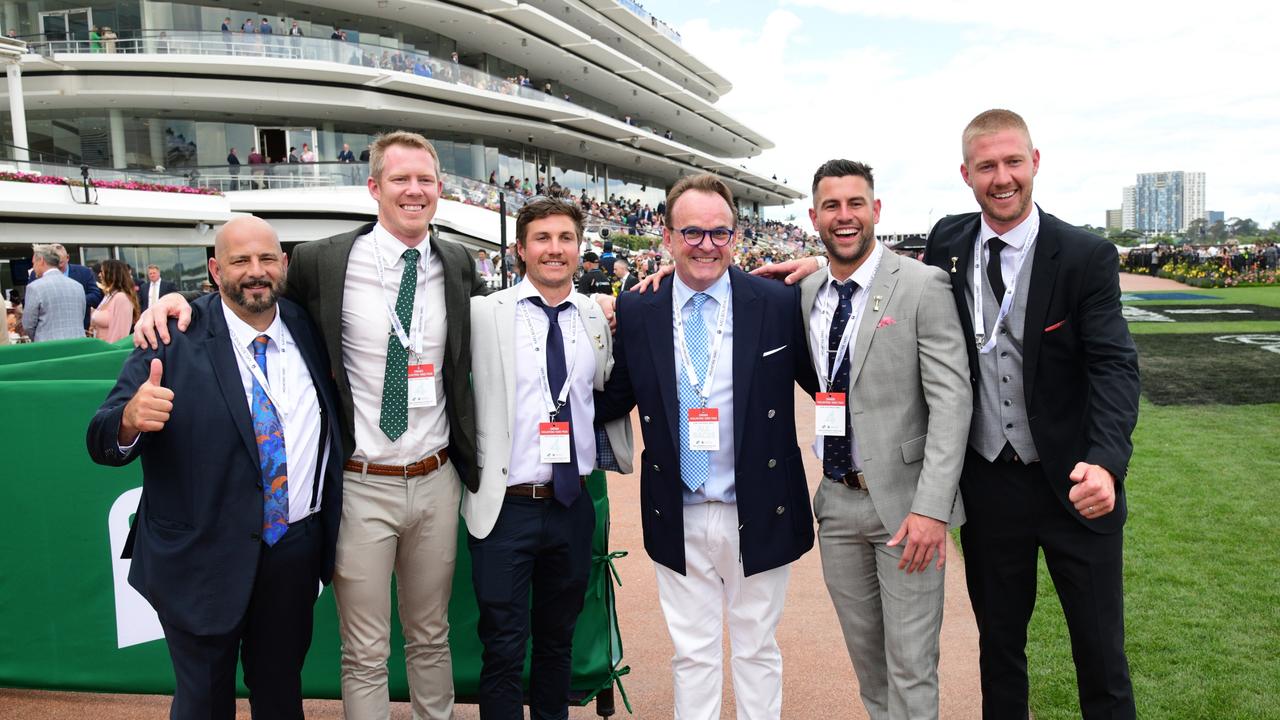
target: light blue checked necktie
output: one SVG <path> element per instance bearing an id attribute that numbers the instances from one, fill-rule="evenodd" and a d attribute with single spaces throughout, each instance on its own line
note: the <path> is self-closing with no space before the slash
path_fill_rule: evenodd
<path id="1" fill-rule="evenodd" d="M 677 370 L 678 382 L 680 445 L 680 465 L 682 481 L 690 491 L 695 492 L 708 481 L 710 473 L 710 451 L 689 450 L 689 429 L 688 416 L 689 410 L 702 407 L 703 403 L 698 392 L 690 382 L 683 365 Z M 708 332 L 702 316 L 701 308 L 710 296 L 701 292 L 692 296 L 686 303 L 687 312 L 684 317 L 684 336 L 690 359 L 704 387 L 712 379 L 705 377 L 709 359 Z"/>

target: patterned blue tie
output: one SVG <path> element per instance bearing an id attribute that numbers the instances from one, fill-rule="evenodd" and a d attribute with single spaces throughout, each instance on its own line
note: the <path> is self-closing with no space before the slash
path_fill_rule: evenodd
<path id="1" fill-rule="evenodd" d="M 690 382 L 682 362 L 677 371 L 678 385 L 680 444 L 680 465 L 682 481 L 690 491 L 695 492 L 706 483 L 710 475 L 710 451 L 690 450 L 688 414 L 691 409 L 704 407 L 698 391 Z M 702 316 L 701 308 L 710 297 L 705 293 L 696 293 L 686 303 L 687 312 L 684 317 L 684 336 L 690 359 L 704 387 L 712 380 L 705 376 L 709 360 L 708 332 Z"/>
<path id="2" fill-rule="evenodd" d="M 255 376 L 252 391 L 252 418 L 259 456 L 263 487 L 264 510 L 262 539 L 269 546 L 273 545 L 287 532 L 289 515 L 288 504 L 287 471 L 285 440 L 279 416 L 269 397 Z M 263 334 L 256 337 L 252 344 L 255 359 L 265 378 L 267 376 L 266 355 L 269 337 Z"/>
<path id="3" fill-rule="evenodd" d="M 529 299 L 545 312 L 549 323 L 545 350 L 549 385 L 553 399 L 557 399 L 567 379 L 567 367 L 563 334 L 558 321 L 559 312 L 571 306 L 568 302 L 556 307 L 547 307 L 541 298 L 534 297 Z M 567 397 L 564 405 L 551 421 L 570 423 L 570 459 L 568 463 L 552 463 L 552 488 L 555 499 L 567 507 L 571 505 L 580 495 L 582 483 L 579 473 L 573 430 L 571 399 Z"/>
<path id="4" fill-rule="evenodd" d="M 846 417 L 845 433 L 842 437 L 825 436 L 823 447 L 823 468 L 827 476 L 836 479 L 844 478 L 852 469 L 852 448 L 851 425 Z M 824 368 L 829 372 L 835 360 L 841 339 L 852 314 L 852 298 L 859 286 L 852 280 L 846 283 L 835 283 L 839 297 L 839 301 L 833 316 L 828 339 L 828 360 Z M 850 381 L 850 359 L 853 353 L 852 338 L 839 367 L 836 370 L 828 391 L 834 393 L 848 393 Z"/>

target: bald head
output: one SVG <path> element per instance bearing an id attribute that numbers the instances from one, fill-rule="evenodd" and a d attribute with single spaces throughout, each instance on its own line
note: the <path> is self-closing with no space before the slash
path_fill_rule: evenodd
<path id="1" fill-rule="evenodd" d="M 255 239 L 272 244 L 278 252 L 282 252 L 277 233 L 267 221 L 252 215 L 247 215 L 234 218 L 222 226 L 215 235 L 215 258 L 223 257 L 228 248 L 250 239 Z"/>
<path id="2" fill-rule="evenodd" d="M 242 216 L 234 219 L 222 226 L 216 235 L 214 257 L 209 262 L 209 270 L 217 283 L 224 301 L 244 321 L 259 330 L 264 330 L 275 317 L 275 304 L 286 288 L 287 260 L 275 231 L 265 220 L 252 216 Z"/>

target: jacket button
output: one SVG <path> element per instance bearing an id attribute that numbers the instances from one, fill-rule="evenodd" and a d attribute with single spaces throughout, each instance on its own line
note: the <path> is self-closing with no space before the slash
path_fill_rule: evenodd
<path id="1" fill-rule="evenodd" d="M 745 526 L 744 524 L 740 524 L 738 527 L 738 530 L 741 531 Z"/>
<path id="2" fill-rule="evenodd" d="M 776 514 L 780 515 L 784 514 L 785 510 L 785 506 L 778 506 L 776 509 Z"/>
<path id="3" fill-rule="evenodd" d="M 776 459 L 770 459 L 768 462 L 768 468 L 772 468 L 776 467 Z"/>
<path id="4" fill-rule="evenodd" d="M 660 516 L 661 514 L 659 509 L 655 508 L 654 510 L 655 514 Z"/>
<path id="5" fill-rule="evenodd" d="M 772 419 L 773 418 L 775 417 L 776 413 L 775 409 L 770 409 L 767 414 L 768 418 Z"/>
<path id="6" fill-rule="evenodd" d="M 507 468 L 503 467 L 500 472 L 504 475 L 508 474 L 507 473 Z"/>
<path id="7" fill-rule="evenodd" d="M 646 424 L 651 422 L 651 417 L 647 415 L 643 416 L 643 420 Z"/>
<path id="8" fill-rule="evenodd" d="M 653 471 L 658 472 L 660 472 L 660 468 L 657 464 L 653 464 L 652 467 Z"/>

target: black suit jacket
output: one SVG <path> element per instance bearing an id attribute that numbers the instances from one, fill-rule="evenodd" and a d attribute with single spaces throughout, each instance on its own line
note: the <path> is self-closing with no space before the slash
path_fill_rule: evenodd
<path id="1" fill-rule="evenodd" d="M 229 633 L 242 617 L 249 601 L 261 551 L 263 514 L 262 482 L 252 420 L 219 298 L 213 293 L 195 301 L 193 319 L 186 333 L 176 332 L 176 323 L 170 327 L 171 343 L 154 350 L 138 349 L 127 359 L 116 384 L 88 426 L 87 443 L 91 458 L 101 465 L 122 466 L 141 455 L 143 468 L 143 493 L 123 555 L 132 558 L 129 582 L 148 600 L 164 622 L 190 633 L 204 635 Z M 304 359 L 316 389 L 322 414 L 322 449 L 328 454 L 320 508 L 324 535 L 321 581 L 331 580 L 342 499 L 341 445 L 336 425 L 337 401 L 323 347 L 308 317 L 295 305 L 283 299 L 278 308 Z M 133 452 L 123 458 L 118 450 L 117 435 L 125 405 L 148 376 L 152 357 L 164 362 L 162 384 L 174 391 L 174 407 L 163 431 L 143 434 Z"/>
<path id="2" fill-rule="evenodd" d="M 733 359 L 735 477 L 743 570 L 747 576 L 790 563 L 813 547 L 813 514 L 801 454 L 796 442 L 794 384 L 798 380 L 809 393 L 817 386 L 801 321 L 799 288 L 754 277 L 730 267 L 733 310 Z M 679 464 L 679 414 L 672 314 L 673 278 L 667 277 L 653 294 L 626 293 L 619 297 L 613 371 L 602 394 L 596 392 L 596 419 L 601 423 L 627 414 L 638 402 L 645 445 L 641 458 L 641 505 L 644 545 L 653 561 L 685 573 L 682 483 Z"/>
<path id="3" fill-rule="evenodd" d="M 430 240 L 433 256 L 441 262 L 444 270 L 447 331 L 443 366 L 447 414 L 450 426 L 449 456 L 465 486 L 473 492 L 478 490 L 479 482 L 476 470 L 475 405 L 470 380 L 470 296 L 489 294 L 489 289 L 475 271 L 474 258 L 462 245 L 438 238 L 433 230 Z M 347 262 L 356 238 L 373 230 L 374 222 L 351 232 L 298 245 L 290 259 L 287 297 L 302 305 L 318 325 L 329 359 L 341 403 L 341 427 L 345 459 L 354 451 L 354 404 L 343 358 L 342 339 L 342 312 Z M 423 447 L 424 454 L 432 449 Z"/>
<path id="4" fill-rule="evenodd" d="M 138 301 L 139 300 L 140 309 L 144 311 L 148 308 L 150 300 L 150 281 L 145 281 L 140 284 Z M 176 286 L 173 282 L 162 279 L 159 281 L 159 297 L 178 291 Z"/>
<path id="5" fill-rule="evenodd" d="M 1034 248 L 1023 335 L 1023 371 L 1024 399 L 1033 438 L 1047 478 L 1066 510 L 1084 525 L 1100 533 L 1119 532 L 1128 516 L 1123 481 L 1132 451 L 1131 433 L 1137 422 L 1139 379 L 1136 350 L 1121 311 L 1117 253 L 1111 242 L 1068 224 L 1038 209 L 1041 224 Z M 946 217 L 934 226 L 927 241 L 925 262 L 948 270 L 968 350 L 975 398 L 977 394 L 978 354 L 973 338 L 973 318 L 965 294 L 971 280 L 969 269 L 980 220 L 978 212 Z M 1086 519 L 1076 511 L 1067 494 L 1074 485 L 1067 476 L 1079 461 L 1105 466 L 1116 478 L 1116 510 L 1095 520 Z"/>

